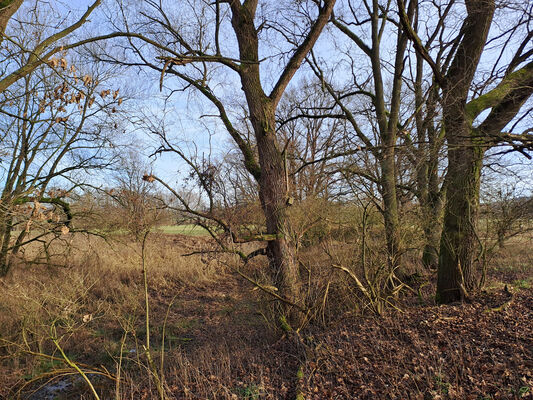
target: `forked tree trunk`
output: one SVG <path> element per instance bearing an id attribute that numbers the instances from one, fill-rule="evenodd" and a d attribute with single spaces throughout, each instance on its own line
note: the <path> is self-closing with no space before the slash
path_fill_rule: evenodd
<path id="1" fill-rule="evenodd" d="M 448 143 L 448 170 L 446 181 L 447 198 L 441 243 L 436 300 L 441 303 L 449 303 L 461 299 L 464 294 L 476 288 L 477 284 L 473 263 L 477 248 L 476 225 L 479 208 L 480 179 L 484 153 L 492 143 L 485 140 L 495 138 L 516 115 L 533 92 L 533 61 L 520 69 L 507 75 L 498 86 L 491 91 L 467 103 L 445 92 L 445 103 L 443 110 L 444 121 Z M 472 127 L 473 120 L 484 110 L 492 108 L 485 120 L 476 128 Z M 515 134 L 516 139 L 527 139 Z"/>
<path id="2" fill-rule="evenodd" d="M 232 3 L 232 24 L 238 40 L 240 56 L 243 61 L 240 72 L 242 88 L 245 95 L 256 140 L 261 174 L 258 179 L 259 195 L 266 222 L 267 232 L 277 238 L 267 243 L 267 255 L 269 263 L 269 270 L 272 281 L 281 296 L 294 303 L 301 303 L 298 264 L 295 261 L 295 245 L 288 239 L 287 198 L 287 186 L 284 162 L 276 135 L 275 104 L 270 97 L 265 94 L 261 84 L 258 58 L 258 40 L 257 31 L 254 25 L 254 11 L 236 3 Z M 280 305 L 282 309 L 282 315 L 286 317 L 289 323 L 298 323 L 298 311 L 285 303 Z"/>
<path id="3" fill-rule="evenodd" d="M 231 22 L 236 38 L 239 50 L 239 61 L 235 62 L 222 56 L 218 43 L 219 13 L 218 2 L 215 23 L 216 54 L 212 58 L 213 62 L 223 63 L 239 74 L 241 85 L 248 106 L 249 118 L 253 128 L 259 159 L 257 163 L 254 151 L 246 139 L 233 127 L 222 104 L 209 88 L 191 78 L 181 74 L 176 74 L 201 91 L 218 109 L 222 120 L 232 137 L 243 153 L 245 167 L 258 183 L 260 200 L 265 218 L 267 231 L 273 240 L 269 240 L 266 250 L 269 262 L 269 269 L 273 284 L 277 287 L 279 295 L 287 301 L 282 302 L 282 316 L 286 316 L 289 324 L 298 323 L 300 306 L 304 300 L 300 295 L 300 283 L 297 264 L 295 260 L 295 244 L 289 239 L 287 177 L 283 155 L 276 132 L 275 110 L 288 85 L 312 48 L 332 15 L 335 0 L 327 0 L 318 3 L 318 13 L 315 20 L 289 59 L 269 95 L 264 92 L 260 76 L 259 41 L 259 32 L 262 28 L 256 28 L 254 21 L 258 4 L 257 0 L 248 0 L 242 1 L 233 0 L 228 2 L 231 12 Z M 205 62 L 205 56 L 192 57 L 192 61 Z M 192 52 L 187 49 L 186 59 L 190 62 Z M 182 58 L 178 65 L 184 65 Z M 202 53 L 207 49 L 203 49 L 197 53 Z"/>

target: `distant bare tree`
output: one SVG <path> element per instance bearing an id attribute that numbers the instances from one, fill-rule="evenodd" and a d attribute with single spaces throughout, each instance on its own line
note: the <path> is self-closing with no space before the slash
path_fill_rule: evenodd
<path id="1" fill-rule="evenodd" d="M 527 194 L 521 194 L 515 185 L 510 185 L 505 188 L 492 188 L 483 193 L 483 202 L 481 207 L 481 211 L 484 221 L 486 235 L 485 239 L 485 243 L 483 251 L 490 253 L 498 248 L 503 249 L 508 240 L 527 232 L 533 230 L 533 197 Z"/>
<path id="2" fill-rule="evenodd" d="M 120 156 L 114 173 L 112 173 L 114 186 L 107 192 L 113 199 L 116 207 L 110 207 L 110 211 L 115 211 L 113 217 L 118 223 L 116 228 L 124 228 L 135 236 L 139 241 L 144 234 L 164 219 L 166 206 L 164 199 L 158 197 L 154 191 L 152 185 L 147 181 L 145 177 L 150 171 L 149 166 L 144 162 L 139 154 L 130 151 Z"/>

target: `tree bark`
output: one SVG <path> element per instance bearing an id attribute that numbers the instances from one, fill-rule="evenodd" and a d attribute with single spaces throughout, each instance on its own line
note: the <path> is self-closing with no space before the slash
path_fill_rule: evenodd
<path id="1" fill-rule="evenodd" d="M 24 0 L 5 0 L 0 2 L 0 44 L 3 40 L 3 36 L 6 28 L 9 21 L 13 15 L 19 8 L 22 4 Z"/>
<path id="2" fill-rule="evenodd" d="M 255 90 L 251 90 L 250 82 L 243 78 L 243 87 L 250 88 L 246 92 L 256 139 L 261 173 L 259 180 L 259 195 L 266 222 L 267 233 L 275 235 L 276 239 L 269 241 L 267 245 L 267 254 L 271 279 L 281 295 L 294 303 L 299 304 L 302 300 L 300 294 L 300 283 L 298 266 L 295 260 L 295 247 L 288 237 L 288 230 L 287 202 L 288 196 L 284 160 L 278 144 L 275 128 L 275 116 L 273 107 L 269 98 L 261 94 L 259 86 L 255 86 Z M 297 311 L 289 308 L 283 311 L 289 322 L 297 322 Z"/>
<path id="3" fill-rule="evenodd" d="M 298 267 L 295 261 L 295 248 L 288 238 L 287 199 L 287 184 L 283 157 L 277 142 L 275 114 L 275 102 L 265 94 L 261 85 L 258 52 L 258 38 L 254 23 L 254 9 L 233 1 L 232 6 L 232 23 L 239 45 L 240 57 L 243 62 L 239 73 L 243 91 L 245 95 L 256 140 L 261 174 L 258 179 L 259 195 L 266 221 L 267 234 L 276 235 L 274 240 L 269 241 L 267 245 L 267 255 L 269 262 L 269 269 L 272 282 L 277 288 L 280 295 L 293 303 L 301 303 Z M 298 323 L 298 312 L 286 304 L 281 306 L 283 315 L 291 323 Z"/>
<path id="4" fill-rule="evenodd" d="M 380 160 L 381 170 L 381 189 L 383 200 L 383 211 L 387 248 L 389 267 L 394 270 L 399 264 L 399 260 L 401 245 L 399 224 L 398 205 L 396 189 L 396 166 L 394 146 L 392 144 L 385 149 Z"/>
<path id="5" fill-rule="evenodd" d="M 437 302 L 446 303 L 460 300 L 463 294 L 475 288 L 477 284 L 472 262 L 477 239 L 475 230 L 479 206 L 479 190 L 483 156 L 487 148 L 501 140 L 505 142 L 507 134 L 500 133 L 516 115 L 533 93 L 533 61 L 518 70 L 509 74 L 492 90 L 466 104 L 451 97 L 445 97 L 445 104 L 443 108 L 444 122 L 448 144 L 448 172 L 446 178 L 447 199 L 441 245 L 437 290 Z M 472 126 L 473 121 L 483 110 L 491 108 L 489 115 L 477 128 Z M 515 135 L 514 140 L 525 140 L 526 147 L 529 139 L 521 135 Z"/>
<path id="6" fill-rule="evenodd" d="M 283 158 L 276 142 L 275 133 L 271 131 L 256 135 L 258 145 L 259 157 L 262 172 L 259 182 L 259 194 L 262 206 L 266 219 L 267 233 L 276 235 L 276 239 L 268 242 L 267 248 L 271 277 L 274 284 L 282 295 L 295 303 L 301 303 L 300 289 L 301 285 L 299 275 L 298 266 L 295 260 L 295 248 L 288 235 L 287 200 L 287 193 Z M 293 312 L 289 312 L 289 319 L 294 320 Z"/>
<path id="7" fill-rule="evenodd" d="M 439 247 L 442 225 L 442 210 L 443 212 L 442 201 L 443 193 L 439 187 L 439 180 L 437 172 L 437 166 L 429 160 L 419 169 L 417 181 L 422 219 L 422 224 L 425 242 L 422 255 L 422 263 L 425 268 L 432 269 L 436 269 L 438 265 L 439 251 Z"/>
<path id="8" fill-rule="evenodd" d="M 477 284 L 473 260 L 477 245 L 476 232 L 476 224 L 479 208 L 479 195 L 481 171 L 484 152 L 484 146 L 474 144 L 469 140 L 465 140 L 460 143 L 450 143 L 448 155 L 449 162 L 446 180 L 447 192 L 443 229 L 441 238 L 436 301 L 444 304 L 462 300 L 465 294 L 476 288 Z M 464 134 L 469 135 L 469 130 L 462 130 Z"/>
<path id="9" fill-rule="evenodd" d="M 448 303 L 461 300 L 465 294 L 476 286 L 474 269 L 472 264 L 476 242 L 475 228 L 479 205 L 479 188 L 483 156 L 485 149 L 482 139 L 474 134 L 471 120 L 466 109 L 468 93 L 487 39 L 495 8 L 494 0 L 467 0 L 465 4 L 468 14 L 462 27 L 464 33 L 452 62 L 443 82 L 443 121 L 448 147 L 448 171 L 446 177 L 447 199 L 445 207 L 444 219 L 440 250 L 436 299 L 438 303 Z"/>
<path id="10" fill-rule="evenodd" d="M 8 273 L 10 268 L 9 257 L 9 247 L 11 239 L 12 227 L 12 217 L 8 215 L 3 215 L 0 221 L 0 277 L 5 277 Z"/>

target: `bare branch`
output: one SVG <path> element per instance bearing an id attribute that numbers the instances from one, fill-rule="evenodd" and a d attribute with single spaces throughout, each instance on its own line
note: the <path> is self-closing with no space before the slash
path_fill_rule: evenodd
<path id="1" fill-rule="evenodd" d="M 279 102 L 287 86 L 305 58 L 316 42 L 333 11 L 335 0 L 325 0 L 325 6 L 321 7 L 317 18 L 306 37 L 297 49 L 289 61 L 274 87 L 269 97 L 272 101 L 275 107 Z"/>

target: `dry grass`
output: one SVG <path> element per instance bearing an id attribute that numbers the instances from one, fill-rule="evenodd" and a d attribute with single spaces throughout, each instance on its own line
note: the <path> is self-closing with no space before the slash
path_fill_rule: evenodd
<path id="1" fill-rule="evenodd" d="M 464 396 L 485 393 L 497 393 L 481 383 L 468 381 L 478 371 L 486 382 L 492 376 L 490 370 L 476 371 L 485 360 L 500 355 L 499 330 L 522 324 L 531 310 L 531 298 L 525 295 L 531 276 L 530 238 L 512 241 L 492 258 L 488 283 L 497 293 L 466 307 L 439 308 L 433 305 L 431 278 L 420 295 L 397 299 L 406 313 L 386 312 L 381 319 L 359 319 L 366 303 L 345 273 L 331 269 L 331 252 L 362 276 L 360 242 L 355 234 L 347 241 L 322 241 L 300 248 L 303 277 L 310 270 L 308 301 L 317 303 L 315 322 L 299 337 L 283 337 L 269 329 L 268 312 L 271 299 L 262 295 L 226 267 L 236 260 L 231 256 L 212 253 L 182 257 L 196 250 L 214 248 L 209 238 L 155 233 L 149 236 L 146 249 L 149 285 L 151 356 L 169 399 L 269 399 L 294 398 L 299 390 L 309 398 L 354 398 L 356 391 L 363 398 L 401 398 L 400 393 L 411 387 L 413 398 L 450 398 L 454 391 Z M 55 393 L 58 399 L 92 399 L 87 385 L 66 366 L 51 338 L 54 328 L 60 346 L 88 375 L 102 399 L 152 399 L 158 396 L 143 347 L 146 337 L 140 243 L 127 236 L 119 236 L 107 242 L 97 237 L 65 237 L 66 241 L 58 243 L 50 263 L 64 266 L 26 265 L 21 262 L 7 279 L 1 281 L 0 302 L 0 398 L 17 398 L 18 389 L 22 399 L 43 399 L 45 394 L 38 386 L 51 379 L 71 384 L 65 393 Z M 528 365 L 530 355 L 518 346 L 528 338 L 516 331 L 504 351 L 511 367 Z M 379 250 L 383 239 L 377 227 L 372 227 L 368 245 L 368 268 L 375 268 L 385 260 Z M 512 372 L 506 398 L 512 398 L 530 384 L 531 373 Z M 483 311 L 488 307 L 498 306 L 505 283 L 521 294 L 507 309 L 488 314 Z M 248 275 L 260 278 L 264 260 L 258 257 L 246 266 Z M 467 339 L 481 334 L 476 321 L 482 321 L 487 341 L 494 340 L 494 348 Z M 118 389 L 114 380 L 95 373 L 105 373 L 103 366 L 114 376 L 121 373 Z M 456 347 L 461 351 L 444 357 L 439 352 Z M 32 259 L 38 251 L 36 247 L 25 254 Z"/>
<path id="2" fill-rule="evenodd" d="M 24 381 L 43 373 L 49 373 L 56 369 L 62 371 L 63 363 L 50 361 L 44 355 L 58 357 L 59 353 L 51 340 L 53 328 L 57 329 L 60 344 L 72 358 L 79 362 L 94 365 L 101 363 L 112 366 L 115 360 L 120 357 L 120 340 L 127 331 L 129 339 L 126 347 L 137 355 L 138 340 L 146 336 L 142 322 L 144 315 L 140 244 L 125 236 L 121 236 L 105 241 L 101 238 L 77 236 L 57 243 L 50 253 L 54 254 L 47 261 L 56 266 L 20 263 L 14 267 L 10 276 L 0 282 L 2 289 L 0 293 L 0 353 L 3 370 L 10 372 L 0 377 L 0 395 L 14 394 L 7 388 L 20 386 Z M 183 253 L 209 245 L 205 239 L 175 235 L 151 234 L 147 243 L 146 254 L 150 292 L 154 306 L 153 320 L 155 343 L 161 340 L 161 330 L 168 306 L 173 296 L 187 290 L 200 290 L 206 287 L 215 286 L 226 278 L 226 270 L 223 264 L 213 257 L 195 255 L 182 258 Z M 40 248 L 29 248 L 26 253 L 27 257 L 34 259 Z M 187 326 L 187 316 L 175 323 Z"/>
<path id="3" fill-rule="evenodd" d="M 524 286 L 526 289 L 528 285 L 533 286 L 533 277 L 531 270 L 533 263 L 533 253 L 531 250 L 533 246 L 533 231 L 527 234 L 518 236 L 513 238 L 507 242 L 504 248 L 497 249 L 490 259 L 489 262 L 492 272 L 487 282 L 488 288 L 500 288 L 505 284 L 513 286 Z"/>

